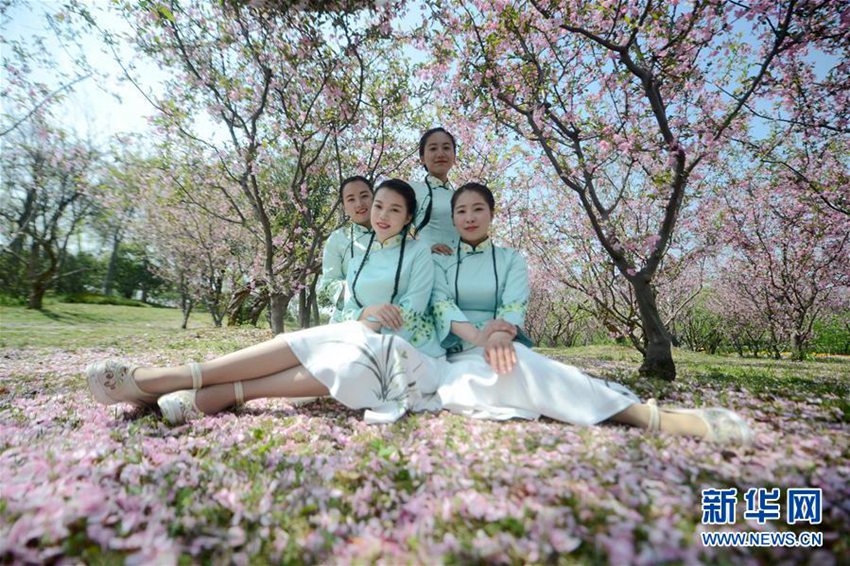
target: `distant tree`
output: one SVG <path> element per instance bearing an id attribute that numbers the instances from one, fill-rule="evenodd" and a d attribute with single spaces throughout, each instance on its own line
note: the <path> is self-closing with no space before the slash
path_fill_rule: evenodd
<path id="1" fill-rule="evenodd" d="M 135 244 L 123 246 L 118 256 L 115 283 L 116 289 L 123 298 L 135 298 L 138 292 L 141 302 L 147 302 L 154 296 L 166 289 L 167 281 L 158 275 L 150 252 L 142 246 Z"/>
<path id="2" fill-rule="evenodd" d="M 728 246 L 728 258 L 721 270 L 727 291 L 724 295 L 730 310 L 735 303 L 742 303 L 763 316 L 776 354 L 780 343 L 789 343 L 793 359 L 802 359 L 813 334 L 813 324 L 836 298 L 850 286 L 850 217 L 837 210 L 820 206 L 800 193 L 793 177 L 789 178 L 781 169 L 766 168 L 759 174 L 749 174 L 731 187 L 724 187 L 717 198 L 722 199 L 725 206 L 719 207 L 724 241 Z"/>
<path id="3" fill-rule="evenodd" d="M 3 139 L 2 163 L 3 177 L 0 195 L 0 217 L 4 222 L 9 237 L 2 253 L 8 255 L 6 281 L 13 286 L 16 280 L 27 289 L 27 307 L 41 310 L 45 293 L 62 277 L 72 275 L 62 269 L 70 238 L 93 209 L 93 204 L 88 194 L 97 174 L 98 154 L 89 144 L 73 139 L 71 135 L 46 123 L 43 117 L 36 117 Z"/>

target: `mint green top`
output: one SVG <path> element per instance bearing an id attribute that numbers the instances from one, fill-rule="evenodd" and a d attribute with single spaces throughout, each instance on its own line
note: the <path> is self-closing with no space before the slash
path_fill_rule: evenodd
<path id="1" fill-rule="evenodd" d="M 325 243 L 322 259 L 322 274 L 318 285 L 320 294 L 326 297 L 333 306 L 334 311 L 331 317 L 331 322 L 339 322 L 345 299 L 346 279 L 349 264 L 354 257 L 363 253 L 368 245 L 372 230 L 356 223 L 352 222 L 332 232 Z"/>
<path id="2" fill-rule="evenodd" d="M 455 249 L 460 251 L 450 256 L 433 255 L 436 267 L 432 303 L 433 314 L 438 337 L 443 347 L 452 350 L 466 350 L 474 347 L 451 333 L 451 322 L 471 322 L 480 331 L 491 319 L 498 318 L 511 323 L 521 329 L 524 323 L 529 293 L 527 265 L 522 255 L 513 249 L 494 246 L 489 238 L 475 247 L 462 242 Z"/>
<path id="3" fill-rule="evenodd" d="M 449 182 L 444 183 L 430 174 L 425 176 L 423 181 L 410 183 L 416 194 L 417 206 L 416 216 L 413 224 L 417 229 L 416 238 L 429 243 L 429 248 L 435 244 L 442 243 L 452 248 L 457 246 L 459 238 L 452 221 L 451 212 L 451 199 L 455 189 Z M 432 205 L 430 219 L 426 225 L 420 228 L 426 217 L 429 201 Z"/>
<path id="4" fill-rule="evenodd" d="M 435 357 L 443 356 L 446 352 L 439 344 L 429 307 L 434 281 L 434 265 L 429 245 L 419 241 L 406 239 L 397 293 L 393 302 L 402 310 L 403 326 L 398 332 L 385 328 L 380 329 L 383 334 L 395 334 L 403 338 L 423 353 Z M 382 244 L 375 240 L 369 253 L 355 257 L 349 265 L 347 276 L 348 296 L 344 305 L 341 320 L 359 320 L 364 306 L 387 303 L 391 301 L 403 236 L 396 235 Z M 357 273 L 362 263 L 363 267 L 358 278 Z M 353 282 L 357 276 L 356 288 Z"/>

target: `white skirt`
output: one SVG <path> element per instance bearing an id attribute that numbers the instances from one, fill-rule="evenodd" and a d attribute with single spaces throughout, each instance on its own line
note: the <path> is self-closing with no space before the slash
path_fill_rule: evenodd
<path id="1" fill-rule="evenodd" d="M 441 405 L 444 409 L 471 417 L 503 420 L 513 418 L 535 419 L 543 416 L 578 425 L 598 424 L 641 400 L 631 390 L 619 384 L 590 377 L 577 368 L 563 364 L 536 353 L 521 344 L 514 343 L 518 361 L 511 373 L 498 375 L 483 358 L 483 348 L 475 348 L 449 357 L 452 370 L 438 390 Z"/>
<path id="2" fill-rule="evenodd" d="M 436 393 L 448 363 L 423 354 L 403 339 L 390 334 L 378 334 L 355 320 L 341 323 L 314 327 L 281 335 L 277 338 L 286 342 L 303 366 L 320 382 L 327 387 L 331 396 L 351 409 L 366 409 L 364 416 L 367 423 L 392 423 L 408 411 L 437 411 L 441 408 Z"/>

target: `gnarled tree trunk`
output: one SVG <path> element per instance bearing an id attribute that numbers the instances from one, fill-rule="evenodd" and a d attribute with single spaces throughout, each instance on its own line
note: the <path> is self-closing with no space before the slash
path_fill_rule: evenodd
<path id="1" fill-rule="evenodd" d="M 656 377 L 669 381 L 675 380 L 676 371 L 672 356 L 670 335 L 666 329 L 659 314 L 654 291 L 650 284 L 635 278 L 632 282 L 644 332 L 644 342 L 645 348 L 643 362 L 638 370 L 641 375 Z"/>

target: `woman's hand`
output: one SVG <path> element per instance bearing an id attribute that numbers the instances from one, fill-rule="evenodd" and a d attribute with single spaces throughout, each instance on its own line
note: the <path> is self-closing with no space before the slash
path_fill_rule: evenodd
<path id="1" fill-rule="evenodd" d="M 504 374 L 511 372 L 517 362 L 516 352 L 513 343 L 513 336 L 506 332 L 496 331 L 491 334 L 486 343 L 484 354 L 484 358 L 497 373 Z"/>
<path id="2" fill-rule="evenodd" d="M 371 318 L 376 320 L 384 327 L 397 331 L 401 329 L 404 323 L 401 309 L 397 305 L 388 304 L 371 305 L 363 309 L 360 318 L 361 321 L 367 321 Z"/>
<path id="3" fill-rule="evenodd" d="M 481 331 L 483 341 L 485 341 L 489 338 L 491 334 L 498 331 L 510 334 L 512 340 L 516 337 L 518 329 L 515 325 L 502 319 L 494 319 L 487 322 L 487 323 Z"/>
<path id="4" fill-rule="evenodd" d="M 432 253 L 436 253 L 442 255 L 451 255 L 455 252 L 448 246 L 445 244 L 439 243 L 433 245 L 431 249 Z"/>

